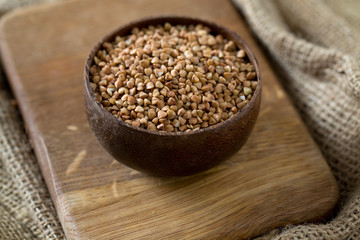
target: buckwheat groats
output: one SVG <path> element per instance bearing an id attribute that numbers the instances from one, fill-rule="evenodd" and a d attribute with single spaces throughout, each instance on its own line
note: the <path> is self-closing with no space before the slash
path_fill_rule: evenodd
<path id="1" fill-rule="evenodd" d="M 258 83 L 254 67 L 249 61 L 244 50 L 238 48 L 233 41 L 226 40 L 220 35 L 213 35 L 208 27 L 201 25 L 179 25 L 173 26 L 166 22 L 164 25 L 152 26 L 140 29 L 134 28 L 130 35 L 122 37 L 117 36 L 113 42 L 105 42 L 94 58 L 94 62 L 90 69 L 91 77 L 91 86 L 97 100 L 102 104 L 104 108 L 119 119 L 134 126 L 143 128 L 153 131 L 180 132 L 194 131 L 222 122 L 231 117 L 239 111 L 249 102 Z"/>

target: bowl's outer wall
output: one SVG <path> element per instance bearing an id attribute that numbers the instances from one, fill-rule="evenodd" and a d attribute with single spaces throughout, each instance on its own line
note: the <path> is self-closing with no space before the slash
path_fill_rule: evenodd
<path id="1" fill-rule="evenodd" d="M 100 42 L 112 40 L 116 35 L 126 35 L 135 26 L 144 26 L 161 23 L 168 21 L 173 24 L 194 24 L 201 23 L 205 25 L 210 25 L 211 29 L 217 33 L 221 33 L 225 38 L 232 39 L 240 46 L 244 48 L 257 71 L 259 84 L 251 101 L 236 115 L 220 124 L 215 125 L 203 131 L 199 131 L 188 134 L 157 134 L 147 131 L 140 131 L 134 127 L 130 127 L 125 123 L 113 116 L 102 107 L 95 99 L 89 84 L 89 67 L 92 63 L 93 54 L 98 51 L 100 44 L 95 47 L 90 55 L 85 68 L 85 89 L 84 94 L 86 114 L 91 128 L 101 145 L 117 160 L 130 167 L 143 172 L 163 176 L 182 176 L 194 174 L 210 168 L 234 154 L 244 145 L 250 134 L 255 124 L 259 112 L 261 99 L 261 83 L 259 70 L 255 57 L 248 47 L 238 36 L 231 32 L 214 24 L 193 19 L 171 18 L 166 18 L 156 19 L 142 23 L 131 23 L 107 36 Z"/>
<path id="2" fill-rule="evenodd" d="M 86 111 L 90 125 L 101 145 L 117 160 L 134 169 L 158 175 L 190 175 L 207 169 L 213 166 L 232 155 L 243 146 L 250 134 L 255 124 L 256 119 L 260 104 L 260 96 L 251 107 L 247 109 L 248 114 L 244 115 L 240 122 L 230 121 L 226 121 L 220 126 L 214 130 L 190 135 L 172 135 L 170 136 L 153 134 L 141 131 L 119 124 L 119 120 L 114 117 L 110 118 L 88 98 L 86 98 Z"/>

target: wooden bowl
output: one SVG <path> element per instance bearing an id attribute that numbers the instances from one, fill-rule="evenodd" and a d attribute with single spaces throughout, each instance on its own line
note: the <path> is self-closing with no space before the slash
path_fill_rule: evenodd
<path id="1" fill-rule="evenodd" d="M 87 118 L 94 133 L 101 145 L 117 160 L 127 166 L 142 172 L 163 176 L 180 176 L 191 175 L 208 169 L 233 155 L 245 144 L 255 124 L 260 108 L 262 84 L 257 60 L 247 44 L 235 33 L 217 24 L 202 20 L 186 17 L 162 16 L 143 19 L 138 21 L 132 22 L 117 29 L 101 40 L 92 50 L 86 62 L 84 77 L 85 90 L 84 95 Z M 163 24 L 166 22 L 183 25 L 200 24 L 210 27 L 213 33 L 221 34 L 227 39 L 232 40 L 245 51 L 250 61 L 254 66 L 257 74 L 258 85 L 249 103 L 232 117 L 223 122 L 197 131 L 185 132 L 156 132 L 132 126 L 120 120 L 104 109 L 102 105 L 96 101 L 90 85 L 90 78 L 89 69 L 93 62 L 94 56 L 104 41 L 111 41 L 118 35 L 123 36 L 128 35 L 134 27 L 145 27 L 149 25 Z"/>

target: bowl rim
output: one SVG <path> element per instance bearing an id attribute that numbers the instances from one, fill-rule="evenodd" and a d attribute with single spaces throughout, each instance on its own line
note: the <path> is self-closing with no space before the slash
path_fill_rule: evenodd
<path id="1" fill-rule="evenodd" d="M 232 122 L 240 120 L 247 114 L 257 98 L 261 97 L 262 82 L 259 65 L 254 53 L 246 42 L 235 32 L 223 26 L 208 20 L 186 16 L 170 15 L 159 15 L 157 16 L 146 17 L 136 20 L 135 20 L 116 28 L 102 38 L 92 49 L 85 62 L 84 75 L 84 81 L 85 93 L 97 107 L 101 109 L 107 117 L 113 117 L 120 124 L 131 129 L 149 134 L 163 136 L 184 136 L 204 133 L 220 129 L 227 126 Z M 249 60 L 253 65 L 255 69 L 258 83 L 257 87 L 250 101 L 239 111 L 230 118 L 224 121 L 205 128 L 200 128 L 199 130 L 184 132 L 169 132 L 151 131 L 144 128 L 133 126 L 119 119 L 106 110 L 101 103 L 96 100 L 94 93 L 90 86 L 90 68 L 93 62 L 93 58 L 104 42 L 113 40 L 117 36 L 119 32 L 125 29 L 130 30 L 138 25 L 150 26 L 152 21 L 159 21 L 163 23 L 170 22 L 184 21 L 195 22 L 187 24 L 182 23 L 183 25 L 200 24 L 207 26 L 216 33 L 214 28 L 221 29 L 221 31 L 225 32 L 234 39 L 241 43 L 242 47 L 236 43 L 237 47 L 244 50 Z M 125 34 L 120 36 L 126 36 Z"/>

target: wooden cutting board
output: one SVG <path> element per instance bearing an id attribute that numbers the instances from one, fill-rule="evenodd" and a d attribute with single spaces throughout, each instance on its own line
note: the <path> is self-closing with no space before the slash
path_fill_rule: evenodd
<path id="1" fill-rule="evenodd" d="M 258 235 L 278 226 L 300 223 L 321 218 L 332 209 L 338 198 L 337 185 L 324 159 L 277 80 L 273 71 L 251 35 L 243 20 L 230 2 L 217 0 L 145 1 L 90 0 L 86 1 L 69 1 L 18 10 L 9 14 L 2 19 L 0 33 L 1 56 L 13 90 L 19 103 L 21 111 L 44 177 L 68 239 L 242 239 Z M 111 156 L 101 148 L 91 131 L 85 117 L 82 96 L 83 69 L 86 58 L 91 49 L 102 36 L 117 27 L 135 19 L 160 14 L 172 14 L 193 16 L 217 22 L 235 31 L 246 40 L 258 56 L 264 84 L 262 108 L 255 128 L 247 143 L 233 158 L 206 172 L 195 176 L 180 178 L 161 178 L 151 177 L 130 169 L 113 160 Z"/>

